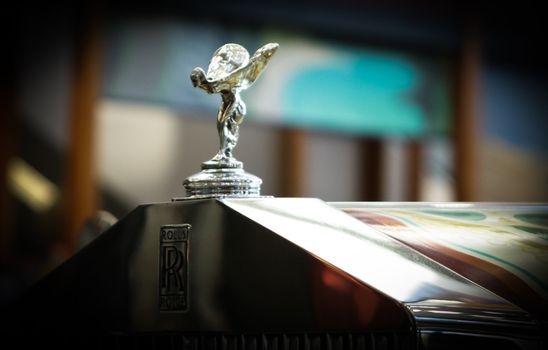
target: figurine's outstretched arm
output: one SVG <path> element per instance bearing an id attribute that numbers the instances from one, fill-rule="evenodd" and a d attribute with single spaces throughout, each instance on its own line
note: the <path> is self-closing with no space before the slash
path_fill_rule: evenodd
<path id="1" fill-rule="evenodd" d="M 210 94 L 217 92 L 215 89 L 214 83 L 210 82 L 206 79 L 206 77 L 205 73 L 202 68 L 194 68 L 191 73 L 191 80 L 194 87 L 197 87 L 205 91 Z"/>

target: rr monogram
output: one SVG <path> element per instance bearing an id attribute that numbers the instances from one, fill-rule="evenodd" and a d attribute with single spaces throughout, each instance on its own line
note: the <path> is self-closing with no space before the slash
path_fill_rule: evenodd
<path id="1" fill-rule="evenodd" d="M 188 224 L 180 224 L 178 225 L 165 225 L 161 227 L 160 235 L 159 274 L 159 307 L 161 311 L 186 311 L 188 308 L 188 233 L 192 226 Z"/>

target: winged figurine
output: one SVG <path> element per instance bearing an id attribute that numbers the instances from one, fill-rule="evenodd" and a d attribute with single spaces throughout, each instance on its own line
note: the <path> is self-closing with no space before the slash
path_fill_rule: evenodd
<path id="1" fill-rule="evenodd" d="M 237 144 L 239 127 L 246 115 L 246 106 L 240 96 L 240 92 L 248 88 L 254 83 L 278 48 L 278 43 L 270 43 L 259 48 L 250 58 L 248 51 L 241 45 L 230 43 L 224 45 L 215 51 L 210 63 L 206 74 L 202 68 L 193 69 L 190 76 L 194 87 L 198 87 L 210 94 L 219 93 L 223 99 L 217 117 L 217 126 L 220 142 L 220 149 L 218 153 L 211 161 L 221 162 L 232 159 L 232 151 Z"/>

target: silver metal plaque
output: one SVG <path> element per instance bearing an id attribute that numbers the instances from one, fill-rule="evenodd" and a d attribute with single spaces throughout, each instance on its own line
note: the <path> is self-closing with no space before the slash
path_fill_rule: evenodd
<path id="1" fill-rule="evenodd" d="M 165 225 L 161 227 L 160 234 L 159 273 L 159 307 L 160 311 L 186 311 L 188 308 L 188 234 L 191 228 L 191 224 L 179 224 L 175 225 Z"/>

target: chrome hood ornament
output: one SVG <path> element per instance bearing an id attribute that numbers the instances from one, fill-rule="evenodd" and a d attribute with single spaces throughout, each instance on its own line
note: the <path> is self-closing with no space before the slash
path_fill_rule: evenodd
<path id="1" fill-rule="evenodd" d="M 217 117 L 217 128 L 220 144 L 219 152 L 210 160 L 202 163 L 202 171 L 186 179 L 183 183 L 187 193 L 187 198 L 234 197 L 253 197 L 260 196 L 261 179 L 243 170 L 243 163 L 237 160 L 233 155 L 233 150 L 239 139 L 239 126 L 243 121 L 246 114 L 246 106 L 240 96 L 240 92 L 250 87 L 260 75 L 275 52 L 279 48 L 277 43 L 268 43 L 259 49 L 250 57 L 248 51 L 243 47 L 237 44 L 230 43 L 224 45 L 215 51 L 206 74 L 202 68 L 193 69 L 190 76 L 193 85 L 205 91 L 209 94 L 217 93 L 221 95 L 222 100 Z"/>

